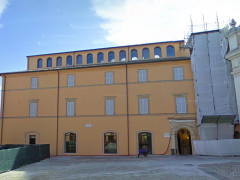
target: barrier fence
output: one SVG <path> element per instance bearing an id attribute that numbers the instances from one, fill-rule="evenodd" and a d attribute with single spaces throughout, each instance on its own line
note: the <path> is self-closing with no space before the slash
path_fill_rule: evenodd
<path id="1" fill-rule="evenodd" d="M 25 165 L 31 164 L 37 162 L 38 162 L 47 158 L 50 158 L 50 144 L 28 145 L 27 145 L 7 144 L 7 145 L 0 146 L 0 173 L 1 173 L 15 169 Z"/>

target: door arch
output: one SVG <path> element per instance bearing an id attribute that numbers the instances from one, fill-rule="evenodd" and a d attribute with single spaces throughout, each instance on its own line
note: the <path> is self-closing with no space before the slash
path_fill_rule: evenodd
<path id="1" fill-rule="evenodd" d="M 138 149 L 142 148 L 145 149 L 145 148 L 147 149 L 149 154 L 152 154 L 152 133 L 148 132 L 139 132 L 138 135 Z"/>
<path id="2" fill-rule="evenodd" d="M 192 153 L 191 136 L 190 132 L 189 130 L 185 128 L 182 128 L 178 130 L 177 133 L 178 151 L 181 156 L 182 155 L 191 155 Z"/>

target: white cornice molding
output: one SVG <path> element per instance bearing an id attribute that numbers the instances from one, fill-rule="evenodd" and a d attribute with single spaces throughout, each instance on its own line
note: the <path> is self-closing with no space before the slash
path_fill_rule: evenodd
<path id="1" fill-rule="evenodd" d="M 232 51 L 231 51 L 225 55 L 225 58 L 231 61 L 239 57 L 240 57 L 240 49 L 238 46 L 238 49 L 236 49 Z"/>
<path id="2" fill-rule="evenodd" d="M 240 76 L 240 66 L 236 68 L 233 68 L 233 71 L 231 73 L 234 77 L 239 76 Z"/>

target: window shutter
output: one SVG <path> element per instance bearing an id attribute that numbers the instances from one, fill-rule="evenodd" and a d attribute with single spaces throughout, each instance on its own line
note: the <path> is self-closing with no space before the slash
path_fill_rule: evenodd
<path id="1" fill-rule="evenodd" d="M 114 100 L 112 99 L 110 100 L 106 100 L 106 104 L 105 102 L 106 106 L 105 109 L 106 107 L 106 115 L 113 115 L 114 113 Z"/>
<path id="2" fill-rule="evenodd" d="M 140 98 L 139 101 L 139 113 L 142 114 L 148 114 L 149 113 L 148 108 L 148 98 Z"/>
<path id="3" fill-rule="evenodd" d="M 174 79 L 177 80 L 183 80 L 183 68 L 179 67 L 178 68 L 174 68 Z"/>
<path id="4" fill-rule="evenodd" d="M 31 81 L 31 88 L 38 88 L 38 78 L 32 78 Z"/>
<path id="5" fill-rule="evenodd" d="M 138 71 L 138 78 L 139 82 L 146 82 L 147 80 L 147 70 L 146 69 L 142 69 Z"/>
<path id="6" fill-rule="evenodd" d="M 186 107 L 186 97 L 177 97 L 176 99 L 177 113 L 186 113 L 187 112 Z"/>
<path id="7" fill-rule="evenodd" d="M 113 115 L 114 113 L 114 100 L 110 100 L 110 114 Z"/>
<path id="8" fill-rule="evenodd" d="M 30 116 L 33 117 L 37 116 L 37 103 L 30 103 Z"/>
<path id="9" fill-rule="evenodd" d="M 106 84 L 113 84 L 113 72 L 106 72 L 105 77 Z"/>
<path id="10" fill-rule="evenodd" d="M 144 101 L 144 113 L 147 114 L 148 114 L 148 98 L 145 98 Z"/>
<path id="11" fill-rule="evenodd" d="M 68 75 L 68 86 L 74 86 L 75 82 L 75 75 Z"/>
<path id="12" fill-rule="evenodd" d="M 75 102 L 73 101 L 71 102 L 67 102 L 67 116 L 74 116 L 75 112 Z"/>

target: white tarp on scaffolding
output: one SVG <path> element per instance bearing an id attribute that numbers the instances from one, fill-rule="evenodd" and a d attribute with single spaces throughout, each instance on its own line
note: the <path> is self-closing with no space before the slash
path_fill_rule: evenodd
<path id="1" fill-rule="evenodd" d="M 190 45 L 192 49 L 191 57 L 191 61 L 194 78 L 195 93 L 196 99 L 197 117 L 199 128 L 200 139 L 203 140 L 214 139 L 218 136 L 224 139 L 233 138 L 233 126 L 229 124 L 224 125 L 221 125 L 221 130 L 216 137 L 217 130 L 218 131 L 216 126 L 210 123 L 202 124 L 202 120 L 203 116 L 214 115 L 237 115 L 237 108 L 235 95 L 235 91 L 233 79 L 230 73 L 231 71 L 231 62 L 225 60 L 224 56 L 226 53 L 228 48 L 226 38 L 225 40 L 224 34 L 218 31 L 213 31 L 209 32 L 196 33 L 192 34 L 190 38 Z"/>
<path id="2" fill-rule="evenodd" d="M 194 149 L 195 154 L 200 155 L 212 155 L 223 156 L 227 156 L 240 155 L 240 139 L 226 139 L 222 140 L 218 140 L 200 141 L 196 141 L 198 140 L 193 141 Z"/>

